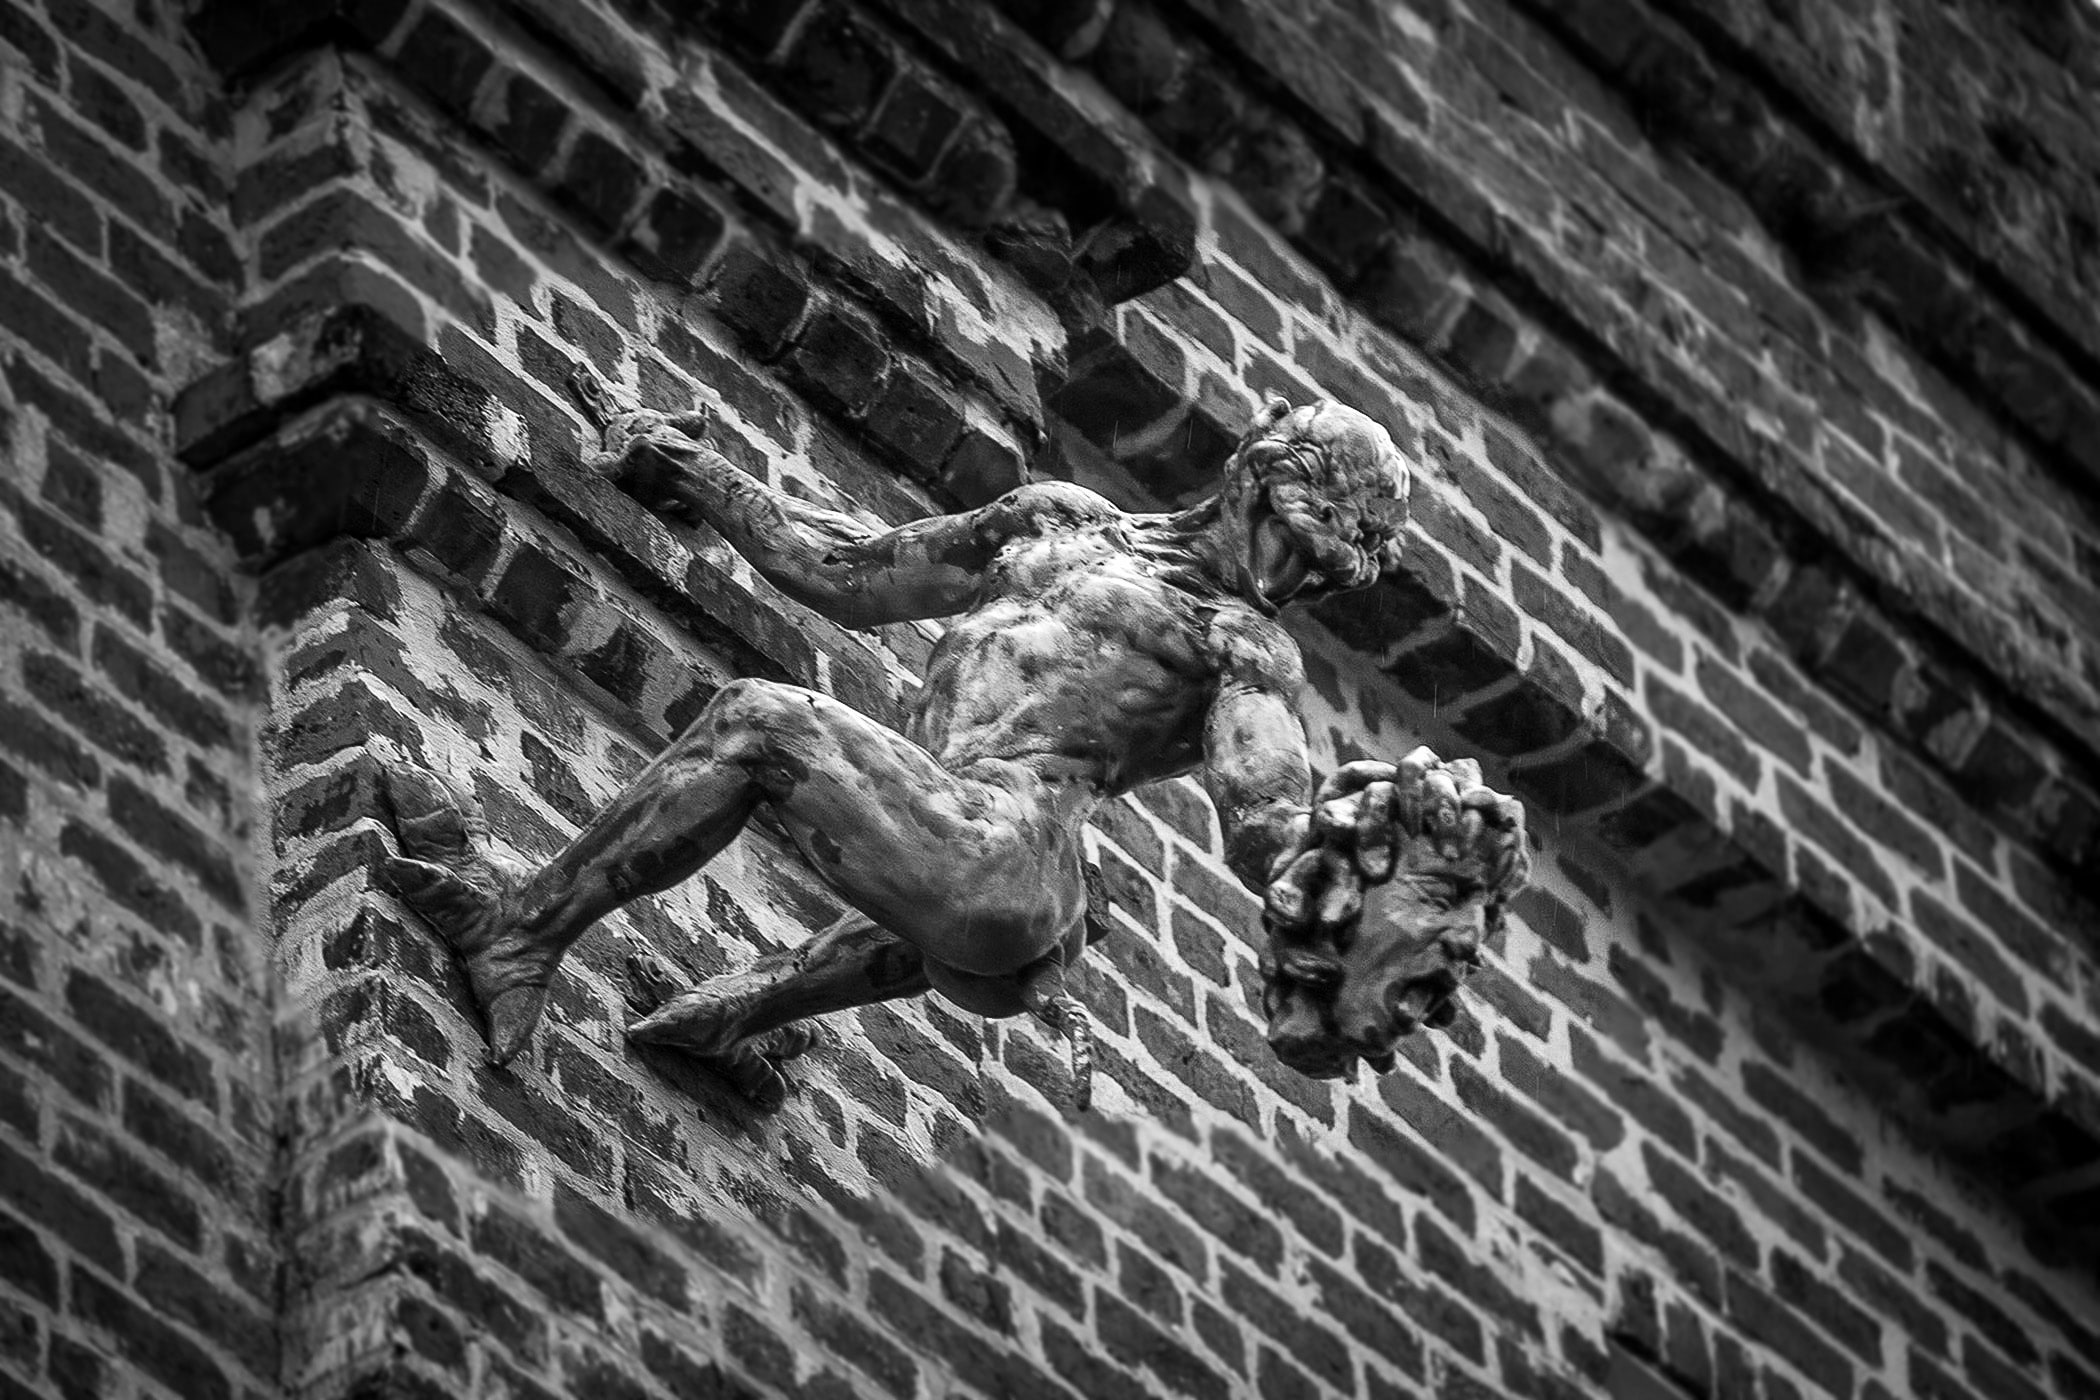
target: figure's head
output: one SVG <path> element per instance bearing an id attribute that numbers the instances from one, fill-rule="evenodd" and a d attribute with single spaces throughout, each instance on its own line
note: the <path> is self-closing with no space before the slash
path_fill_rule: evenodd
<path id="1" fill-rule="evenodd" d="M 1368 586 L 1398 560 L 1400 530 L 1406 519 L 1410 479 L 1406 464 L 1386 430 L 1356 410 L 1325 400 L 1294 410 L 1274 394 L 1254 418 L 1228 463 L 1220 502 L 1241 592 L 1271 613 L 1289 601 Z"/>
<path id="2" fill-rule="evenodd" d="M 1270 946 L 1261 959 L 1269 1045 L 1284 1065 L 1313 1078 L 1347 1077 L 1360 1059 L 1380 1074 L 1392 1070 L 1399 1041 L 1420 1027 L 1447 1027 L 1459 1013 L 1458 991 L 1478 963 L 1481 941 L 1500 912 L 1480 895 L 1443 875 L 1399 876 L 1379 890 L 1362 917 L 1331 938 L 1291 938 L 1271 930 Z"/>

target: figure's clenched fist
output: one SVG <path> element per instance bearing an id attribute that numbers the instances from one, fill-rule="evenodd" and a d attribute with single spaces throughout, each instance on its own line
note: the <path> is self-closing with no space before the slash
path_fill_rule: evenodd
<path id="1" fill-rule="evenodd" d="M 1280 860 L 1265 899 L 1270 921 L 1287 929 L 1341 928 L 1360 916 L 1365 889 L 1390 880 L 1403 865 L 1410 876 L 1446 876 L 1462 894 L 1478 893 L 1497 904 L 1523 887 L 1529 872 L 1522 803 L 1483 785 L 1478 762 L 1466 758 L 1447 764 L 1423 746 L 1398 762 L 1358 761 L 1339 768 L 1322 783 L 1296 846 Z"/>

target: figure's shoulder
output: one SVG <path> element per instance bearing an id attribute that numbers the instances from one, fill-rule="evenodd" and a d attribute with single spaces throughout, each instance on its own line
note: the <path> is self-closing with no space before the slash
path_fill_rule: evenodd
<path id="1" fill-rule="evenodd" d="M 1000 532 L 1009 535 L 1038 534 L 1082 527 L 1121 517 L 1122 513 L 1100 493 L 1072 482 L 1049 480 L 1026 484 L 1006 493 L 982 509 L 989 523 Z"/>
<path id="2" fill-rule="evenodd" d="M 1296 642 L 1276 621 L 1246 606 L 1220 608 L 1209 620 L 1207 644 L 1222 677 L 1247 685 L 1294 696 L 1305 684 L 1303 660 Z"/>

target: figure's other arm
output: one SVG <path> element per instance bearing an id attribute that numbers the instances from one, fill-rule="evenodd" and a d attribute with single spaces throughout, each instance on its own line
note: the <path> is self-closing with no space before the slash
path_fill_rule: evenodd
<path id="1" fill-rule="evenodd" d="M 887 531 L 779 491 L 751 477 L 697 438 L 697 421 L 644 412 L 619 415 L 609 424 L 600 468 L 642 502 L 676 519 L 710 524 L 767 579 L 788 596 L 845 625 L 860 627 L 954 614 L 967 608 L 999 548 L 1016 537 L 1094 518 L 1113 508 L 1086 489 L 1055 481 L 1024 486 L 970 513 L 928 517 Z"/>
<path id="2" fill-rule="evenodd" d="M 1228 615 L 1213 624 L 1212 646 L 1220 668 L 1219 688 L 1207 718 L 1205 784 L 1220 817 L 1228 863 L 1243 883 L 1258 894 L 1266 891 L 1278 858 L 1294 850 L 1307 818 L 1311 785 L 1305 736 L 1296 701 L 1304 683 L 1302 663 L 1294 642 L 1271 622 L 1249 615 Z"/>

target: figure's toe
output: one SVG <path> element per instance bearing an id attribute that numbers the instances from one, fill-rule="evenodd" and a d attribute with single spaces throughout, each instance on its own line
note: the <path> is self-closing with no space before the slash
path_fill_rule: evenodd
<path id="1" fill-rule="evenodd" d="M 545 985 L 520 985 L 498 993 L 488 1005 L 488 1064 L 499 1067 L 506 1065 L 524 1048 L 541 1016 L 550 990 Z"/>
<path id="2" fill-rule="evenodd" d="M 687 1037 L 683 1034 L 690 1021 L 689 1008 L 681 1003 L 681 997 L 666 997 L 656 1002 L 651 1008 L 644 1010 L 641 1003 L 653 992 L 637 992 L 630 989 L 629 1003 L 642 1013 L 639 1019 L 630 1023 L 625 1032 L 628 1039 L 643 1044 L 682 1045 Z"/>
<path id="3" fill-rule="evenodd" d="M 777 1063 L 792 1060 L 826 1044 L 827 1038 L 820 1022 L 813 1020 L 798 1020 L 753 1038 L 745 1043 L 767 1058 Z"/>
<path id="4" fill-rule="evenodd" d="M 402 853 L 406 856 L 451 865 L 471 856 L 480 819 L 443 780 L 433 773 L 411 764 L 389 764 L 384 770 L 384 783 Z"/>
<path id="5" fill-rule="evenodd" d="M 773 1112 L 784 1106 L 789 1090 L 788 1081 L 775 1062 L 747 1044 L 719 1059 L 715 1067 L 760 1111 Z"/>
<path id="6" fill-rule="evenodd" d="M 634 1042 L 673 1048 L 689 1054 L 712 1058 L 730 1054 L 740 1037 L 738 1009 L 704 989 L 681 989 L 627 1029 L 627 1037 Z"/>
<path id="7" fill-rule="evenodd" d="M 490 901 L 488 895 L 443 866 L 412 858 L 392 857 L 387 860 L 385 870 L 389 889 L 421 913 L 455 942 L 453 924 L 476 916 Z"/>

